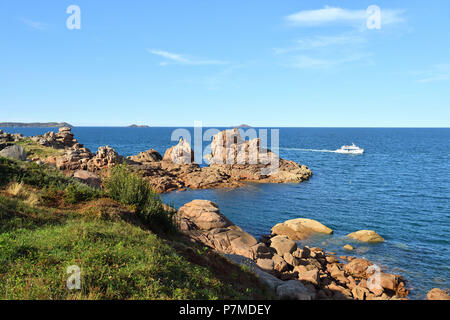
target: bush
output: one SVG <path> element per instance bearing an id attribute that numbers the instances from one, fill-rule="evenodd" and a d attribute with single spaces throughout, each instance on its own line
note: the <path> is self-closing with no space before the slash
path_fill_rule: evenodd
<path id="1" fill-rule="evenodd" d="M 75 183 L 67 186 L 65 190 L 64 196 L 64 200 L 66 203 L 73 204 L 81 202 L 93 200 L 98 198 L 102 196 L 102 192 L 99 191 L 91 187 L 79 183 Z"/>
<path id="2" fill-rule="evenodd" d="M 40 188 L 49 187 L 53 187 L 61 190 L 67 188 L 65 187 L 69 184 L 73 181 L 59 172 L 55 169 L 50 168 L 43 165 L 39 165 L 35 163 L 29 163 L 12 160 L 0 157 L 0 185 L 15 182 L 21 183 Z"/>
<path id="3" fill-rule="evenodd" d="M 104 183 L 105 189 L 111 198 L 124 204 L 133 206 L 137 214 L 149 228 L 155 231 L 171 232 L 175 229 L 173 221 L 173 212 L 168 212 L 164 209 L 162 201 L 159 196 L 142 177 L 139 173 L 132 172 L 126 164 L 121 164 L 112 168 L 110 176 Z"/>

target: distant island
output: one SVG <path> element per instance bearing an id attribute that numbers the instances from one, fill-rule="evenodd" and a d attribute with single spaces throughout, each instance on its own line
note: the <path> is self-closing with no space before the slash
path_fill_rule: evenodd
<path id="1" fill-rule="evenodd" d="M 0 122 L 0 127 L 37 127 L 41 128 L 54 127 L 68 127 L 72 128 L 73 127 L 71 124 L 64 122 L 47 122 L 43 123 L 39 122 L 31 123 L 11 122 Z"/>
<path id="2" fill-rule="evenodd" d="M 127 126 L 130 128 L 149 128 L 149 126 L 147 125 L 139 125 L 134 124 Z"/>
<path id="3" fill-rule="evenodd" d="M 246 124 L 242 124 L 238 126 L 236 127 L 238 128 L 251 128 L 251 126 Z"/>

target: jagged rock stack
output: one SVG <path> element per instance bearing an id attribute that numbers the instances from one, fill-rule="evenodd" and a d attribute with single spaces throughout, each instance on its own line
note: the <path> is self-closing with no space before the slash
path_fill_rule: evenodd
<path id="1" fill-rule="evenodd" d="M 122 163 L 125 159 L 117 153 L 114 149 L 108 146 L 102 146 L 104 147 L 99 147 L 97 152 L 95 156 L 87 162 L 87 166 L 88 170 L 94 172 L 102 170 L 104 168 L 109 168 L 114 166 L 114 165 Z"/>

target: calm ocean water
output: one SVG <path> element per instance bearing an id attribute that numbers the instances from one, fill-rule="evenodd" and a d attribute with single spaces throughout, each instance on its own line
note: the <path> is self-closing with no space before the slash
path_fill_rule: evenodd
<path id="1" fill-rule="evenodd" d="M 235 190 L 191 190 L 163 195 L 164 200 L 178 207 L 193 199 L 207 199 L 217 202 L 222 212 L 234 222 L 256 237 L 269 233 L 272 226 L 288 219 L 303 217 L 318 220 L 334 230 L 334 235 L 314 238 L 303 243 L 319 246 L 339 254 L 349 254 L 342 249 L 343 244 L 352 243 L 358 250 L 353 254 L 367 258 L 385 267 L 390 272 L 401 274 L 408 280 L 412 298 L 424 298 L 428 290 L 434 287 L 450 288 L 450 129 L 332 128 L 280 128 L 280 156 L 306 165 L 314 172 L 310 181 L 298 184 L 251 184 Z M 121 154 L 127 156 L 152 148 L 163 154 L 166 149 L 175 143 L 169 139 L 174 128 L 110 128 L 78 127 L 73 129 L 76 139 L 95 152 L 100 145 L 109 145 Z M 370 245 L 354 243 L 345 238 L 346 234 L 361 229 L 374 229 L 386 239 L 386 243 Z M 358 156 L 338 154 L 329 152 L 352 142 L 365 149 L 365 154 Z M 20 132 L 26 135 L 40 134 L 52 129 L 34 128 L 1 128 L 8 132 Z"/>

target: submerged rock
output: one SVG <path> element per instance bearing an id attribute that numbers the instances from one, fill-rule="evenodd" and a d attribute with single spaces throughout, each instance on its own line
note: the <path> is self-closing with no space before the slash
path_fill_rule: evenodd
<path id="1" fill-rule="evenodd" d="M 344 245 L 343 249 L 347 250 L 348 251 L 353 251 L 355 249 L 352 245 L 348 244 L 347 244 L 345 245 Z"/>
<path id="2" fill-rule="evenodd" d="M 351 238 L 362 242 L 375 243 L 384 242 L 385 240 L 378 234 L 375 231 L 371 230 L 360 230 L 346 235 Z"/>
<path id="3" fill-rule="evenodd" d="M 430 300 L 450 300 L 450 296 L 447 291 L 437 288 L 432 288 L 427 294 L 427 299 Z"/>

